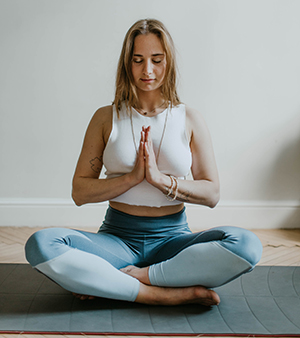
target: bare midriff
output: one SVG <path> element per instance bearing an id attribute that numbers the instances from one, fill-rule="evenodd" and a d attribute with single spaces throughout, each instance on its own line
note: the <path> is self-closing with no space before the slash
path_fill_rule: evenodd
<path id="1" fill-rule="evenodd" d="M 130 205 L 123 203 L 112 201 L 109 202 L 109 203 L 111 207 L 119 211 L 135 216 L 155 217 L 159 217 L 174 214 L 179 212 L 183 209 L 184 205 L 184 203 L 179 204 L 171 206 L 154 207 L 144 206 Z"/>

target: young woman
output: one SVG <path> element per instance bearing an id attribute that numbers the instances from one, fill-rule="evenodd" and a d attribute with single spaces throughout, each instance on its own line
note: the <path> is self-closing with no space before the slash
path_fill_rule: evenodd
<path id="1" fill-rule="evenodd" d="M 156 20 L 139 20 L 129 30 L 125 38 L 118 66 L 114 104 L 99 109 L 92 118 L 88 128 L 73 180 L 73 199 L 77 205 L 109 201 L 109 206 L 102 225 L 97 233 L 61 228 L 53 228 L 42 230 L 31 236 L 26 245 L 26 257 L 33 267 L 82 299 L 101 297 L 151 304 L 173 305 L 185 303 L 198 303 L 209 306 L 218 304 L 220 300 L 216 292 L 210 289 L 228 282 L 253 269 L 259 260 L 262 252 L 261 243 L 252 232 L 237 227 L 223 226 L 193 234 L 187 225 L 184 202 L 214 207 L 219 200 L 219 181 L 210 136 L 201 114 L 180 102 L 176 90 L 176 70 L 174 46 L 170 35 L 162 23 Z M 106 179 L 98 178 L 103 165 L 106 169 Z M 184 179 L 191 171 L 193 180 Z"/>

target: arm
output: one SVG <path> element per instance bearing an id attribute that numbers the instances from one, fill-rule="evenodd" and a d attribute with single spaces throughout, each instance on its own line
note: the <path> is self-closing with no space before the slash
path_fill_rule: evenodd
<path id="1" fill-rule="evenodd" d="M 144 179 L 144 162 L 143 145 L 144 137 L 142 132 L 139 152 L 136 164 L 132 172 L 116 178 L 108 179 L 98 179 L 103 165 L 102 158 L 104 149 L 112 128 L 112 106 L 108 106 L 99 109 L 94 115 L 87 129 L 82 149 L 73 178 L 73 182 L 72 197 L 76 205 L 80 206 L 87 203 L 93 203 L 102 202 L 113 198 L 125 192 L 140 182 Z"/>
<path id="2" fill-rule="evenodd" d="M 200 113 L 190 108 L 186 108 L 187 118 L 187 128 L 190 139 L 190 146 L 192 154 L 192 165 L 191 169 L 193 180 L 178 180 L 178 194 L 177 200 L 185 202 L 204 205 L 213 208 L 218 203 L 219 197 L 219 180 L 212 144 L 209 132 L 205 122 Z M 146 157 L 146 180 L 166 194 L 171 185 L 171 181 L 170 177 L 159 172 L 155 163 L 152 153 L 151 138 L 148 132 L 146 135 L 145 149 Z"/>

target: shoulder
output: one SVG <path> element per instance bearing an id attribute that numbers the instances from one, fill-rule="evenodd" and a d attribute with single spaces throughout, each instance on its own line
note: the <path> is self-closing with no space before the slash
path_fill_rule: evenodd
<path id="1" fill-rule="evenodd" d="M 99 133 L 99 137 L 101 134 L 106 142 L 110 134 L 112 127 L 113 106 L 112 105 L 108 105 L 100 108 L 95 112 L 90 122 L 89 127 L 90 130 L 95 133 Z"/>
<path id="2" fill-rule="evenodd" d="M 185 106 L 186 116 L 186 125 L 188 134 L 189 134 L 191 138 L 196 131 L 199 135 L 202 132 L 207 132 L 207 126 L 204 118 L 202 114 L 197 110 L 188 106 Z"/>
<path id="3" fill-rule="evenodd" d="M 93 123 L 98 123 L 102 124 L 108 121 L 111 121 L 113 112 L 113 106 L 111 105 L 107 105 L 109 106 L 100 107 L 94 114 L 92 118 Z"/>
<path id="4" fill-rule="evenodd" d="M 187 120 L 195 123 L 199 123 L 204 122 L 204 119 L 202 114 L 197 110 L 186 105 L 185 106 L 186 116 Z"/>

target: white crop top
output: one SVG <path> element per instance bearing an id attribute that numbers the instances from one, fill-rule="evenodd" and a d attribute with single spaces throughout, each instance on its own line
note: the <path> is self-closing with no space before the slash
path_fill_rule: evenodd
<path id="1" fill-rule="evenodd" d="M 105 175 L 109 178 L 117 177 L 132 171 L 135 164 L 137 155 L 136 150 L 139 146 L 140 134 L 143 126 L 151 126 L 151 135 L 156 156 L 162 138 L 160 151 L 157 161 L 158 167 L 162 173 L 171 175 L 182 178 L 188 175 L 192 162 L 189 144 L 186 133 L 186 118 L 185 105 L 181 104 L 171 109 L 172 108 L 168 108 L 158 115 L 151 117 L 141 115 L 136 110 L 132 108 L 132 124 L 130 114 L 123 105 L 119 113 L 119 119 L 114 105 L 113 108 L 113 116 L 112 129 L 105 149 L 103 155 L 103 163 L 106 169 Z M 168 201 L 162 192 L 144 180 L 126 192 L 111 200 L 132 205 L 138 205 L 156 207 L 179 204 L 181 201 Z M 165 122 L 166 124 L 164 135 L 162 139 Z"/>

